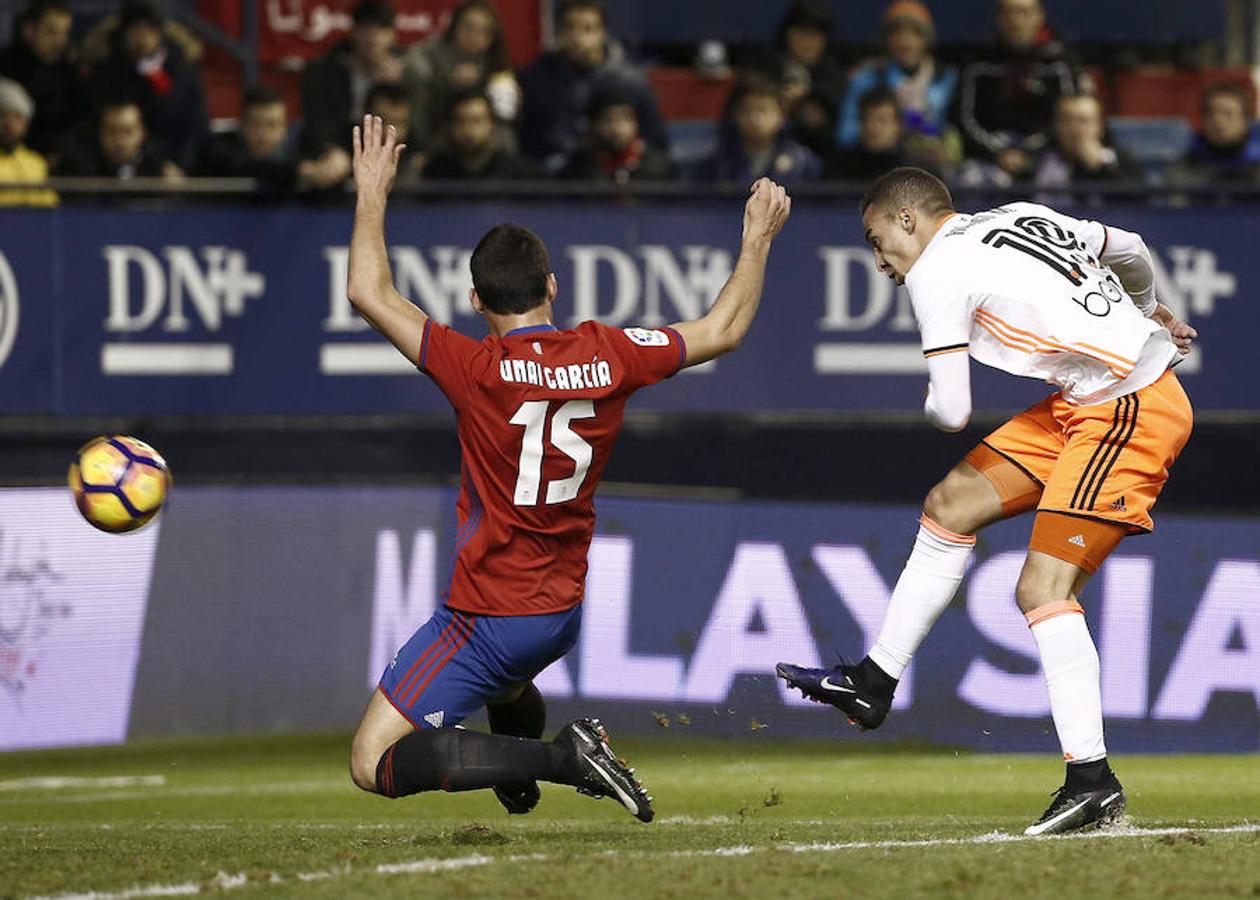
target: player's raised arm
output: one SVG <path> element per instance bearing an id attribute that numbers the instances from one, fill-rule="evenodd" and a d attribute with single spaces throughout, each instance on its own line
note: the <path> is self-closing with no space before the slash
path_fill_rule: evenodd
<path id="1" fill-rule="evenodd" d="M 770 247 L 774 239 L 783 227 L 790 213 L 791 200 L 782 186 L 762 177 L 753 186 L 745 208 L 741 249 L 734 270 L 707 314 L 697 320 L 677 323 L 672 326 L 683 338 L 687 353 L 684 366 L 693 366 L 737 349 L 750 327 L 760 302 Z"/>
<path id="2" fill-rule="evenodd" d="M 403 145 L 398 143 L 396 130 L 392 125 L 386 129 L 381 118 L 365 115 L 362 126 L 353 128 L 353 168 L 357 199 L 349 257 L 348 298 L 362 316 L 414 364 L 418 361 L 426 314 L 399 293 L 394 286 L 385 242 L 384 223 L 388 194 L 394 180 Z"/>
<path id="3" fill-rule="evenodd" d="M 1155 295 L 1153 261 L 1149 250 L 1140 235 L 1111 226 L 1103 226 L 1104 240 L 1099 257 L 1101 262 L 1111 268 L 1120 279 L 1122 286 L 1143 313 L 1168 329 L 1178 347 L 1183 353 L 1187 352 L 1197 333 L 1192 327 L 1178 319 L 1168 307 L 1158 302 Z"/>

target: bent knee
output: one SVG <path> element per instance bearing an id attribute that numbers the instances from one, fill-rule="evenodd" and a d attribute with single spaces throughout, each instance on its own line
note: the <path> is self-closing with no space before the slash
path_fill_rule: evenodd
<path id="1" fill-rule="evenodd" d="M 356 786 L 365 791 L 372 792 L 378 792 L 376 781 L 376 773 L 381 753 L 356 741 L 352 748 L 349 763 L 349 771 L 351 779 Z"/>
<path id="2" fill-rule="evenodd" d="M 935 485 L 928 493 L 923 506 L 923 511 L 926 516 L 944 528 L 957 534 L 966 535 L 974 533 L 978 528 L 980 523 L 973 511 L 969 509 L 964 491 L 960 490 L 951 474 Z"/>

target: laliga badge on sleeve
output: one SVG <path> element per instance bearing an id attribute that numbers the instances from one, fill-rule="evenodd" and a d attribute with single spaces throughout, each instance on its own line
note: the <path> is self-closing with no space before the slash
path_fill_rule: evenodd
<path id="1" fill-rule="evenodd" d="M 663 331 L 633 327 L 624 329 L 625 334 L 635 344 L 646 347 L 661 346 L 668 346 L 670 342 L 669 336 Z"/>

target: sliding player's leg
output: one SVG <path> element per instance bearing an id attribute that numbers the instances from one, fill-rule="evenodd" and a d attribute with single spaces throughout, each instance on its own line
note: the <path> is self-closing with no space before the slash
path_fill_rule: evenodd
<path id="1" fill-rule="evenodd" d="M 612 796 L 644 822 L 652 818 L 651 798 L 607 745 L 607 735 L 598 720 L 580 719 L 568 724 L 550 741 L 471 731 L 456 726 L 465 718 L 523 678 L 513 670 L 518 664 L 532 667 L 526 679 L 570 648 L 580 615 L 576 610 L 549 616 L 473 617 L 444 607 L 410 639 L 384 673 L 356 733 L 351 752 L 351 775 L 358 787 L 393 798 L 431 790 L 464 791 L 541 781 L 568 785 L 593 796 Z"/>
<path id="2" fill-rule="evenodd" d="M 541 694 L 531 680 L 510 686 L 508 690 L 487 702 L 486 709 L 491 733 L 528 738 L 541 738 L 545 730 L 546 714 L 545 704 Z M 514 784 L 494 786 L 494 793 L 500 802 L 510 814 L 526 814 L 534 809 L 542 796 L 536 782 L 528 781 Z"/>
<path id="3" fill-rule="evenodd" d="M 982 442 L 929 492 L 911 554 L 893 590 L 879 633 L 867 656 L 855 665 L 841 664 L 831 669 L 810 669 L 787 664 L 777 666 L 779 676 L 810 698 L 836 706 L 863 730 L 879 727 L 890 709 L 896 686 L 920 644 L 954 596 L 964 574 L 975 545 L 977 532 L 986 525 L 1033 509 L 1041 494 L 1041 483 L 1024 467 Z M 1049 444 L 1048 433 L 1039 425 L 1020 421 L 1031 412 L 1013 420 L 1000 431 L 1023 427 L 1031 440 Z M 1047 447 L 1036 456 L 1048 459 L 1054 448 Z M 1048 465 L 1029 459 L 1029 465 L 1043 468 Z"/>

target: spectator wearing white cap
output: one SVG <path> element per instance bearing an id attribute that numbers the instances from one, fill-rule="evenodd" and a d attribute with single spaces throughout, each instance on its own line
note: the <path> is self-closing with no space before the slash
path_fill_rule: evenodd
<path id="1" fill-rule="evenodd" d="M 16 185 L 41 185 L 47 183 L 48 171 L 47 163 L 41 155 L 25 146 L 24 142 L 34 111 L 34 104 L 26 90 L 18 83 L 9 79 L 0 79 L 0 206 L 51 206 L 57 203 L 56 194 L 46 188 L 12 187 Z"/>

